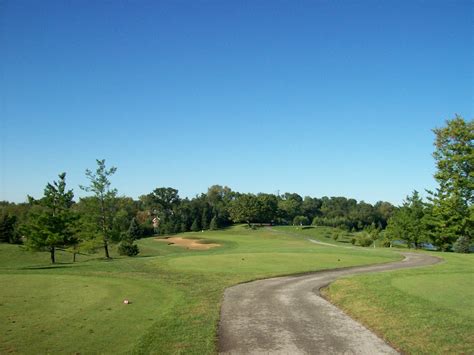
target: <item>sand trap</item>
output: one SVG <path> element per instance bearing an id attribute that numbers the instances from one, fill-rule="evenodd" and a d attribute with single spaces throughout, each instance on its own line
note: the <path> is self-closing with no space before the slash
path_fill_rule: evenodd
<path id="1" fill-rule="evenodd" d="M 156 240 L 170 244 L 178 246 L 185 247 L 188 249 L 197 250 L 207 250 L 216 247 L 220 246 L 220 244 L 213 243 L 203 244 L 205 243 L 200 243 L 200 239 L 186 239 L 179 237 L 170 237 L 172 238 L 162 239 L 156 239 Z"/>

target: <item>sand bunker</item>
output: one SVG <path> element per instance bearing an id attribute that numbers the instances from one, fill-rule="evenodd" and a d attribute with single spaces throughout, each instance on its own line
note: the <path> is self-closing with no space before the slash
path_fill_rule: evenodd
<path id="1" fill-rule="evenodd" d="M 159 241 L 166 242 L 171 245 L 181 246 L 182 247 L 186 247 L 187 249 L 198 250 L 207 250 L 216 247 L 220 246 L 220 244 L 212 243 L 200 243 L 201 240 L 197 239 L 186 239 L 179 237 L 170 237 L 172 238 L 162 239 L 156 239 Z"/>

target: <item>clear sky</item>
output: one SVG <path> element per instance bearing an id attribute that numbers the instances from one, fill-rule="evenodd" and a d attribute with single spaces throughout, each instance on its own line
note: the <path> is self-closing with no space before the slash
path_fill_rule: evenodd
<path id="1" fill-rule="evenodd" d="M 304 196 L 346 196 L 369 202 L 384 200 L 399 204 L 413 189 L 434 188 L 433 129 L 457 113 L 470 120 L 474 118 L 474 1 L 179 1 L 98 1 L 94 0 L 56 1 L 1 0 L 0 5 L 0 145 L 1 149 L 0 200 L 25 201 L 27 194 L 40 198 L 46 182 L 56 180 L 58 172 L 67 172 L 68 183 L 80 197 L 79 184 L 86 184 L 84 169 L 95 167 L 95 158 L 103 158 L 118 169 L 111 181 L 121 194 L 136 198 L 164 185 L 179 189 L 181 196 L 195 196 L 214 184 L 226 185 L 239 192 L 296 192 Z"/>

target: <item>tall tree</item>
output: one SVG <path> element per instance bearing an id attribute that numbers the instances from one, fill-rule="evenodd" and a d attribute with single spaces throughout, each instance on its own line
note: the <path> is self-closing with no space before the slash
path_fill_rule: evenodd
<path id="1" fill-rule="evenodd" d="M 281 198 L 278 202 L 278 206 L 279 212 L 282 217 L 287 223 L 291 223 L 294 217 L 301 214 L 301 208 L 303 201 L 302 197 L 295 193 L 289 193 L 287 192 L 281 196 Z"/>
<path id="2" fill-rule="evenodd" d="M 74 224 L 76 219 L 71 210 L 74 195 L 72 190 L 66 190 L 66 172 L 59 175 L 59 180 L 52 183 L 48 183 L 44 191 L 44 197 L 38 201 L 29 196 L 30 203 L 37 206 L 36 211 L 32 212 L 29 222 L 26 226 L 27 241 L 26 244 L 29 249 L 36 250 L 46 250 L 50 252 L 51 263 L 55 264 L 55 254 L 56 248 L 64 248 L 75 243 L 75 228 Z"/>
<path id="3" fill-rule="evenodd" d="M 230 217 L 235 223 L 242 222 L 246 222 L 250 228 L 251 222 L 255 222 L 258 218 L 261 213 L 262 209 L 262 204 L 260 200 L 255 195 L 251 194 L 244 194 L 233 200 L 229 205 L 229 211 Z"/>
<path id="4" fill-rule="evenodd" d="M 96 160 L 97 166 L 95 172 L 87 169 L 85 174 L 89 182 L 89 186 L 80 186 L 84 191 L 91 192 L 96 203 L 93 212 L 95 216 L 96 226 L 101 236 L 105 257 L 110 258 L 108 246 L 112 234 L 114 217 L 116 208 L 115 204 L 117 195 L 117 190 L 111 188 L 111 184 L 109 177 L 115 173 L 117 169 L 116 167 L 106 168 L 105 161 L 104 159 L 100 160 Z"/>
<path id="5" fill-rule="evenodd" d="M 402 240 L 406 242 L 409 248 L 412 246 L 418 248 L 422 242 L 426 240 L 426 230 L 424 222 L 426 209 L 424 204 L 417 191 L 414 191 L 411 196 L 408 196 L 401 207 L 394 213 L 393 217 L 389 220 L 386 232 L 386 236 L 391 240 Z"/>
<path id="6" fill-rule="evenodd" d="M 433 242 L 443 250 L 447 249 L 454 242 L 461 237 L 473 238 L 474 222 L 472 212 L 474 200 L 474 121 L 467 122 L 461 117 L 457 115 L 454 119 L 446 121 L 446 127 L 433 129 L 435 136 L 435 150 L 433 154 L 436 164 L 437 170 L 434 176 L 439 185 L 435 192 L 431 192 L 431 199 L 433 203 L 432 216 L 432 234 Z"/>

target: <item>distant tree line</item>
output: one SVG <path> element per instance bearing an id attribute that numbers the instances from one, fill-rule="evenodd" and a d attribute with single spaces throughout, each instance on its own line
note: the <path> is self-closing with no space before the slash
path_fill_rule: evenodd
<path id="1" fill-rule="evenodd" d="M 55 263 L 55 251 L 59 249 L 71 252 L 74 261 L 77 254 L 102 249 L 106 258 L 110 257 L 109 249 L 111 244 L 117 244 L 120 254 L 132 256 L 140 252 L 134 240 L 147 236 L 172 234 L 191 231 L 212 230 L 227 227 L 234 223 L 284 225 L 310 225 L 335 227 L 342 230 L 355 232 L 364 231 L 359 237 L 358 245 L 370 245 L 374 239 L 383 238 L 384 244 L 391 245 L 394 240 L 401 240 L 416 248 L 426 243 L 432 243 L 442 250 L 468 251 L 474 228 L 473 188 L 474 184 L 473 122 L 467 122 L 459 116 L 447 123 L 446 127 L 434 130 L 436 136 L 434 157 L 437 165 L 435 178 L 440 185 L 435 192 L 429 192 L 429 201 L 423 201 L 416 190 L 399 208 L 383 201 L 372 204 L 345 197 L 303 197 L 296 193 L 273 194 L 263 193 L 255 194 L 234 192 L 228 186 L 212 185 L 206 192 L 191 198 L 181 198 L 176 189 L 169 187 L 160 187 L 136 199 L 119 195 L 110 180 L 116 171 L 115 167 L 107 168 L 104 160 L 97 160 L 96 170 L 86 170 L 87 185 L 79 187 L 90 194 L 75 201 L 73 190 L 66 189 L 66 173 L 59 174 L 59 179 L 46 185 L 43 197 L 37 200 L 28 196 L 28 203 L 0 202 L 0 242 L 25 244 L 29 249 L 48 251 Z"/>
<path id="2" fill-rule="evenodd" d="M 181 198 L 175 188 L 161 187 L 135 200 L 129 197 L 119 196 L 117 190 L 111 187 L 110 177 L 116 172 L 116 168 L 106 168 L 105 160 L 97 160 L 97 167 L 95 171 L 87 170 L 86 175 L 90 185 L 80 187 L 92 195 L 74 201 L 74 191 L 66 189 L 66 173 L 60 174 L 58 180 L 46 185 L 43 198 L 37 200 L 29 196 L 27 203 L 0 202 L 0 242 L 23 243 L 30 249 L 47 251 L 51 253 L 51 262 L 55 261 L 55 251 L 59 249 L 71 252 L 75 261 L 76 254 L 102 249 L 106 258 L 110 257 L 110 244 L 118 244 L 118 249 L 121 254 L 133 256 L 138 254 L 139 250 L 134 241 L 139 238 L 155 235 L 165 235 L 191 231 L 214 230 L 227 227 L 235 223 L 285 225 L 316 225 L 337 227 L 350 231 L 358 231 L 374 225 L 381 229 L 385 228 L 396 207 L 387 202 L 379 202 L 374 205 L 342 197 L 304 198 L 295 193 L 286 193 L 279 195 L 262 193 L 254 194 L 236 192 L 225 186 L 213 185 L 206 192 L 191 198 Z"/>

